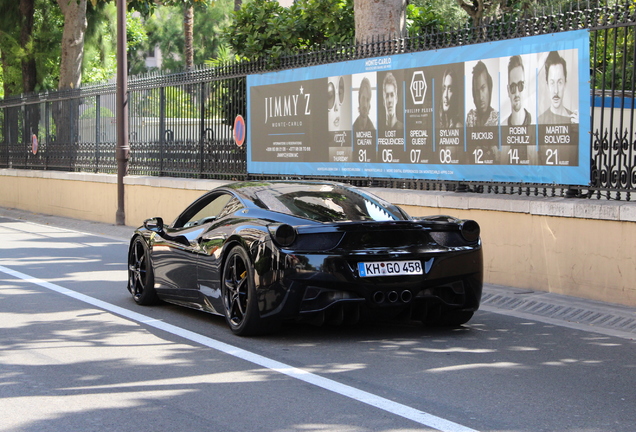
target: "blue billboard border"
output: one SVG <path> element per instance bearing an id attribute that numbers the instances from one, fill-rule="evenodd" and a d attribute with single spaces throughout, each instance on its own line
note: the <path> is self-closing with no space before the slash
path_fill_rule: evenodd
<path id="1" fill-rule="evenodd" d="M 252 161 L 252 127 L 248 118 L 247 172 L 251 174 L 337 176 L 390 178 L 432 180 L 514 182 L 573 185 L 587 185 L 590 181 L 590 115 L 579 115 L 579 158 L 577 166 L 517 165 L 404 164 L 378 163 L 306 162 L 266 162 Z M 578 50 L 579 113 L 590 113 L 589 30 L 578 30 L 566 32 L 542 35 L 413 53 L 398 54 L 389 56 L 356 60 L 252 75 L 247 76 L 247 99 L 248 113 L 251 106 L 251 87 L 303 81 L 341 75 L 351 75 L 359 73 L 417 68 L 528 54 L 574 49 Z"/>

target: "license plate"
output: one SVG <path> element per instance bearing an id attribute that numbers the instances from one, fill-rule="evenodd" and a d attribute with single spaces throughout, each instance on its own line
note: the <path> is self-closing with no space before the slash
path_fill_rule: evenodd
<path id="1" fill-rule="evenodd" d="M 387 276 L 412 275 L 419 275 L 423 274 L 423 269 L 420 261 L 416 260 L 411 260 L 407 261 L 393 261 L 371 262 L 362 262 L 358 263 L 358 268 L 360 277 Z"/>

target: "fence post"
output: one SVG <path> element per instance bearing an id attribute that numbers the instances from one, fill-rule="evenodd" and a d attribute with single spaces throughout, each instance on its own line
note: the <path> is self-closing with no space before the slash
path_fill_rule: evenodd
<path id="1" fill-rule="evenodd" d="M 95 173 L 99 173 L 99 150 L 101 130 L 101 121 L 100 123 L 101 115 L 101 102 L 100 95 L 96 95 L 96 125 L 95 148 Z"/>
<path id="2" fill-rule="evenodd" d="M 202 176 L 204 164 L 205 138 L 205 98 L 205 84 L 203 81 L 200 85 L 200 100 L 199 133 L 199 140 L 200 154 L 199 163 L 198 178 L 201 178 Z"/>
<path id="3" fill-rule="evenodd" d="M 159 90 L 160 90 L 160 94 L 159 101 L 160 105 L 159 118 L 159 143 L 160 147 L 159 152 L 159 176 L 163 176 L 163 166 L 165 138 L 166 127 L 165 124 L 166 102 L 165 97 L 165 87 L 161 86 Z"/>

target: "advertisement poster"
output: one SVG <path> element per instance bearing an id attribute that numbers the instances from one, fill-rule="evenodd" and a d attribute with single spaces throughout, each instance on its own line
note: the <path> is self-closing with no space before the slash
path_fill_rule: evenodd
<path id="1" fill-rule="evenodd" d="M 468 181 L 517 182 L 584 185 L 590 182 L 590 129 L 589 34 L 582 30 L 438 50 L 351 61 L 248 76 L 248 173 L 263 174 L 341 176 Z"/>

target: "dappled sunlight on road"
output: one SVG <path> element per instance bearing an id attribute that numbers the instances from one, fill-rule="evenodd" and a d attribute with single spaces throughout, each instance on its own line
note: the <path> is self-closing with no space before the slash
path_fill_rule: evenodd
<path id="1" fill-rule="evenodd" d="M 1 260 L 0 264 L 19 271 L 21 267 L 35 265 L 39 266 L 50 265 L 66 266 L 58 269 L 66 268 L 68 270 L 79 270 L 77 271 L 71 271 L 61 274 L 56 277 L 47 278 L 47 282 L 58 283 L 67 281 L 74 282 L 112 282 L 125 283 L 127 280 L 127 271 L 123 263 L 118 265 L 119 269 L 109 270 L 95 270 L 87 267 L 85 271 L 81 271 L 82 267 L 88 264 L 99 262 L 99 260 L 95 259 L 68 258 L 58 259 L 51 258 L 49 259 L 46 258 L 37 260 Z"/>
<path id="2" fill-rule="evenodd" d="M 524 366 L 518 363 L 504 362 L 497 362 L 495 363 L 474 363 L 444 367 L 431 369 L 426 370 L 426 372 L 436 373 L 443 372 L 450 372 L 463 370 L 476 369 L 492 368 L 493 369 L 503 369 L 520 368 Z"/>
<path id="3" fill-rule="evenodd" d="M 319 373 L 323 374 L 332 373 L 341 373 L 364 369 L 368 367 L 368 364 L 358 363 L 328 363 L 330 364 L 318 365 L 308 365 L 303 367 L 303 370 L 313 373 Z"/>
<path id="4" fill-rule="evenodd" d="M 343 424 L 294 424 L 290 428 L 278 429 L 272 432 L 368 432 L 369 429 L 362 427 Z M 414 429 L 409 429 L 401 428 L 397 429 L 391 428 L 379 432 L 423 432 L 422 428 Z"/>
<path id="5" fill-rule="evenodd" d="M 40 266 L 47 265 L 75 264 L 79 265 L 83 265 L 91 263 L 99 263 L 100 259 L 96 257 L 95 258 L 79 257 L 70 257 L 48 256 L 40 256 L 36 258 L 26 258 L 2 259 L 1 263 L 3 266 L 14 267 L 40 265 Z"/>
<path id="6" fill-rule="evenodd" d="M 486 349 L 476 348 L 472 349 L 459 347 L 439 348 L 426 348 L 420 347 L 422 348 L 415 348 L 415 351 L 427 352 L 432 353 L 475 353 L 473 354 L 491 353 L 496 351 L 492 349 Z"/>
<path id="7" fill-rule="evenodd" d="M 123 410 L 148 409 L 154 410 L 165 399 L 182 397 L 188 394 L 200 392 L 207 386 L 257 383 L 282 377 L 271 370 L 255 368 L 246 363 L 240 368 L 228 369 L 227 363 L 218 362 L 219 353 L 202 347 L 172 342 L 152 333 L 136 324 L 101 310 L 81 307 L 73 310 L 36 314 L 22 314 L 3 311 L 3 337 L 0 341 L 1 384 L 3 412 L 19 413 L 29 409 L 31 424 L 23 423 L 19 414 L 3 420 L 3 430 L 62 430 L 49 427 L 40 429 L 45 424 L 54 425 L 56 421 L 67 422 L 70 417 L 87 420 L 93 413 Z M 209 372 L 200 374 L 198 360 L 209 364 Z"/>
<path id="8" fill-rule="evenodd" d="M 50 279 L 51 282 L 60 283 L 58 282 L 67 281 L 81 282 L 83 281 L 88 282 L 101 281 L 120 282 L 125 283 L 127 280 L 127 270 L 110 270 L 108 271 L 96 271 L 78 272 L 70 273 L 61 278 Z"/>

